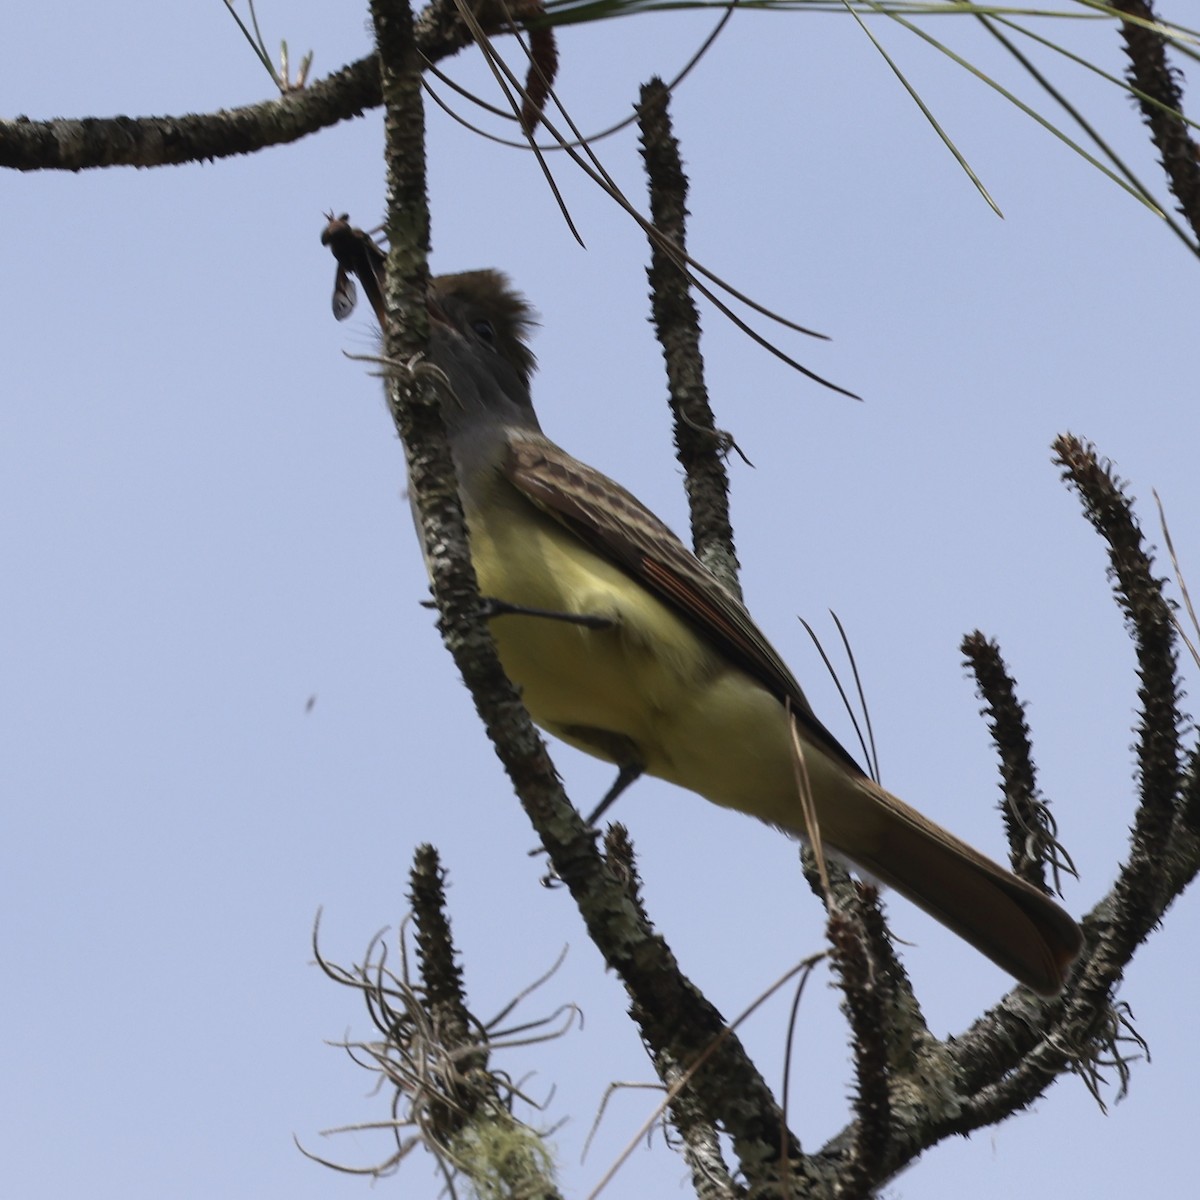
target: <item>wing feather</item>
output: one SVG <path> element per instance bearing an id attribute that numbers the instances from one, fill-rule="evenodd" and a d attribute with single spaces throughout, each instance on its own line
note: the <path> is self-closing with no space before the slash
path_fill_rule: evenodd
<path id="1" fill-rule="evenodd" d="M 815 717 L 799 685 L 745 608 L 657 517 L 624 488 L 545 439 L 510 435 L 507 458 L 503 465 L 506 477 L 521 494 L 668 604 L 692 624 L 727 657 L 782 701 L 787 699 L 809 738 L 857 774 L 864 774 L 855 760 Z"/>

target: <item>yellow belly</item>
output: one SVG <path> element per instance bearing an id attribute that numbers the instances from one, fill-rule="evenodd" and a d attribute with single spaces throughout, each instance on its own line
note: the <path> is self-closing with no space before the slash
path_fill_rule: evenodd
<path id="1" fill-rule="evenodd" d="M 753 679 L 715 653 L 682 618 L 617 567 L 595 553 L 515 492 L 500 492 L 484 513 L 468 511 L 473 556 L 482 594 L 520 606 L 613 620 L 612 629 L 591 629 L 545 617 L 514 614 L 495 617 L 490 624 L 504 666 L 537 724 L 579 748 L 617 763 L 623 759 L 619 749 L 580 731 L 596 731 L 632 746 L 645 770 L 720 803 L 797 830 L 800 823 L 786 720 L 782 705 Z"/>

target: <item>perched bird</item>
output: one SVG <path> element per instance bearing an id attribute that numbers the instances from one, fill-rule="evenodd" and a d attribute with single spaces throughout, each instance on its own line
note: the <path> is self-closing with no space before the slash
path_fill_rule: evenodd
<path id="1" fill-rule="evenodd" d="M 1082 942 L 1077 924 L 1053 900 L 929 820 L 872 781 L 816 718 L 796 681 L 743 606 L 653 513 L 612 480 L 568 454 L 543 434 L 531 403 L 530 382 L 536 361 L 526 342 L 532 321 L 529 306 L 497 271 L 482 270 L 435 278 L 429 287 L 430 359 L 446 376 L 443 406 L 481 592 L 493 604 L 491 626 L 502 662 L 536 722 L 557 737 L 620 768 L 621 782 L 646 772 L 800 836 L 808 835 L 799 792 L 789 710 L 797 730 L 822 842 L 902 893 L 1030 988 L 1047 996 L 1059 991 Z"/>

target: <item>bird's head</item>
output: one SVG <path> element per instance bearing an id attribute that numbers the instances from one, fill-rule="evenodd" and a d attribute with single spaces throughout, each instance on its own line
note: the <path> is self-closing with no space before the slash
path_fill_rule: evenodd
<path id="1" fill-rule="evenodd" d="M 514 288 L 503 273 L 491 268 L 434 277 L 429 284 L 428 305 L 431 322 L 431 356 L 439 365 L 439 348 L 445 349 L 448 340 L 461 339 L 479 351 L 484 361 L 494 355 L 514 372 L 524 388 L 528 389 L 537 360 L 525 341 L 536 322 L 532 308 Z"/>

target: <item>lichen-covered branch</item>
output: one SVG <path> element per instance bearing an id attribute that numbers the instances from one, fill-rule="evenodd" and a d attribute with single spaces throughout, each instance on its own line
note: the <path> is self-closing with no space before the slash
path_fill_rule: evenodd
<path id="1" fill-rule="evenodd" d="M 890 1137 L 892 1118 L 889 1093 L 888 1027 L 884 1019 L 887 1005 L 885 976 L 875 972 L 864 925 L 852 913 L 835 909 L 829 914 L 828 933 L 834 966 L 843 994 L 842 1006 L 849 1022 L 856 1080 L 852 1098 L 856 1119 L 852 1127 L 852 1147 L 841 1172 L 841 1194 L 847 1200 L 866 1199 L 874 1192 L 880 1166 L 884 1159 Z"/>
<path id="2" fill-rule="evenodd" d="M 1101 461 L 1092 447 L 1070 434 L 1057 438 L 1053 448 L 1064 477 L 1081 498 L 1086 515 L 1108 545 L 1114 591 L 1135 645 L 1138 665 L 1140 714 L 1135 734 L 1140 800 L 1135 819 L 1130 858 L 1118 881 L 1119 921 L 1129 923 L 1125 935 L 1132 950 L 1155 924 L 1161 889 L 1161 867 L 1178 811 L 1182 780 L 1181 722 L 1176 629 L 1162 579 L 1156 578 L 1131 502 L 1109 464 Z"/>
<path id="3" fill-rule="evenodd" d="M 24 116 L 0 121 L 0 166 L 21 170 L 81 170 L 117 166 L 148 167 L 207 161 L 252 153 L 271 146 L 287 144 L 378 107 L 382 101 L 377 56 L 371 54 L 300 90 L 257 104 L 212 113 L 159 116 L 34 120 Z M 451 56 L 472 42 L 472 36 L 459 18 L 453 0 L 436 0 L 422 11 L 415 28 L 415 52 L 434 62 Z M 488 31 L 497 32 L 502 18 L 496 16 Z"/>
<path id="4" fill-rule="evenodd" d="M 1010 857 L 1014 873 L 1046 891 L 1045 867 L 1050 864 L 1058 893 L 1060 872 L 1074 873 L 1070 858 L 1057 839 L 1057 828 L 1047 803 L 1039 795 L 1024 707 L 1017 697 L 1014 682 L 1000 654 L 998 645 L 976 630 L 964 638 L 961 648 L 966 664 L 975 677 L 977 692 L 985 703 L 984 711 L 994 743 L 999 753 L 1004 800 L 1001 807 L 1010 848 Z"/>
<path id="5" fill-rule="evenodd" d="M 652 225 L 658 237 L 650 237 L 651 263 L 647 273 L 651 288 L 653 320 L 666 365 L 678 460 L 684 469 L 695 553 L 736 595 L 741 595 L 728 496 L 729 484 L 722 454 L 728 449 L 728 436 L 717 431 L 704 380 L 698 313 L 690 293 L 688 275 L 679 263 L 686 252 L 687 183 L 668 111 L 669 92 L 657 77 L 641 89 L 638 116 L 642 153 L 649 184 Z M 678 250 L 678 257 L 668 254 L 661 243 L 663 238 Z"/>
<path id="6" fill-rule="evenodd" d="M 417 847 L 409 883 L 421 976 L 413 978 L 406 941 L 401 934 L 399 965 L 389 968 L 387 949 L 381 937 L 373 939 L 362 964 L 345 969 L 324 959 L 314 929 L 314 950 L 319 966 L 337 983 L 361 994 L 378 1038 L 341 1043 L 356 1063 L 379 1077 L 380 1087 L 390 1095 L 390 1118 L 329 1132 L 389 1132 L 396 1149 L 369 1166 L 350 1166 L 325 1157 L 310 1156 L 336 1170 L 378 1178 L 393 1174 L 414 1149 L 422 1146 L 433 1156 L 452 1194 L 456 1176 L 469 1178 L 475 1195 L 525 1197 L 531 1200 L 559 1200 L 553 1161 L 541 1133 L 514 1116 L 514 1102 L 525 1099 L 506 1072 L 494 1066 L 491 1059 L 509 1048 L 510 1032 L 479 1022 L 469 1011 L 451 933 L 441 864 L 432 846 Z M 555 1015 L 523 1025 L 514 1040 L 517 1045 L 564 1036 L 573 1024 L 573 1009 L 564 1023 Z M 528 989 L 507 1008 L 508 1013 L 532 989 Z"/>

